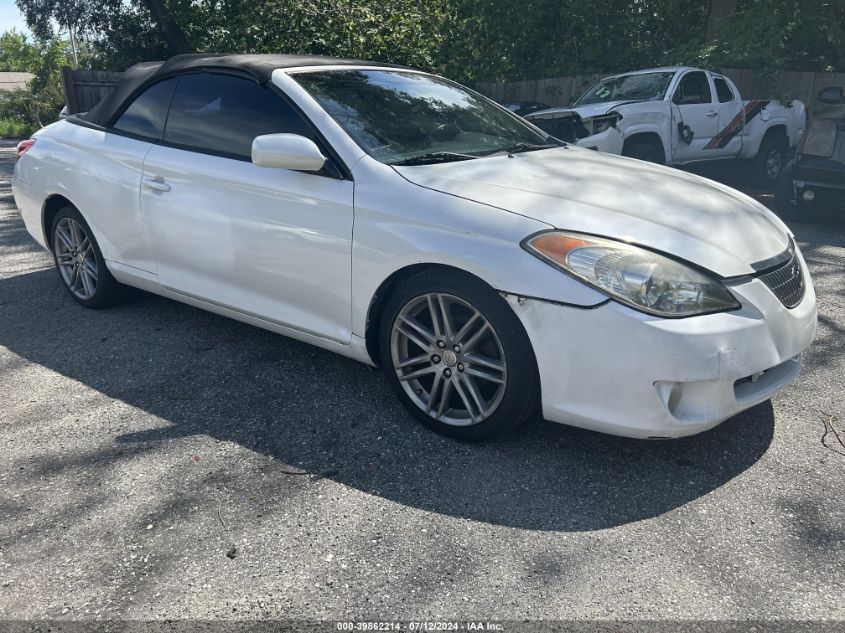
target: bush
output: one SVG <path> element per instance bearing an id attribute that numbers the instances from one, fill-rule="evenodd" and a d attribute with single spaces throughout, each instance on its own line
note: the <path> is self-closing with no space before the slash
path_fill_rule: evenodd
<path id="1" fill-rule="evenodd" d="M 20 118 L 0 118 L 0 137 L 7 138 L 28 138 L 40 128 Z"/>
<path id="2" fill-rule="evenodd" d="M 18 132 L 40 128 L 56 120 L 65 101 L 60 76 L 60 68 L 68 63 L 64 42 L 58 39 L 28 41 L 24 35 L 11 31 L 0 35 L 0 71 L 29 72 L 35 74 L 25 89 L 17 89 L 4 93 L 0 99 L 0 118 L 3 122 L 3 129 L 0 135 L 11 135 L 12 130 Z"/>

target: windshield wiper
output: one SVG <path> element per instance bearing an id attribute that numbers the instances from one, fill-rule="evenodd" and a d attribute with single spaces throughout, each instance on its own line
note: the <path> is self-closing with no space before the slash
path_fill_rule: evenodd
<path id="1" fill-rule="evenodd" d="M 509 154 L 533 151 L 565 146 L 564 144 L 550 143 L 544 144 L 520 143 L 504 150 Z"/>
<path id="2" fill-rule="evenodd" d="M 479 157 L 474 155 L 451 152 L 432 152 L 389 163 L 398 166 L 405 165 L 421 165 L 450 162 L 475 159 Z"/>

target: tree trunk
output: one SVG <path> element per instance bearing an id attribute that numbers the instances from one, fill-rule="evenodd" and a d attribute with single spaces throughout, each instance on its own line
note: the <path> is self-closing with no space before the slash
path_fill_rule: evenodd
<path id="1" fill-rule="evenodd" d="M 165 3 L 165 0 L 144 0 L 144 4 L 153 16 L 166 43 L 171 55 L 194 52 L 192 47 L 189 44 L 183 30 L 173 19 Z"/>
<path id="2" fill-rule="evenodd" d="M 707 31 L 707 40 L 712 41 L 718 37 L 720 30 L 721 24 L 735 12 L 737 4 L 737 0 L 711 0 L 711 10 L 708 18 Z"/>

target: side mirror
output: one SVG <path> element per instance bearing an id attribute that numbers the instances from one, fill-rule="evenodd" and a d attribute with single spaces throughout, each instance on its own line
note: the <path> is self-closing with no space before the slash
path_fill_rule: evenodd
<path id="1" fill-rule="evenodd" d="M 828 86 L 819 91 L 817 98 L 819 102 L 830 105 L 839 105 L 845 103 L 845 94 L 843 94 L 843 88 L 838 86 Z"/>
<path id="2" fill-rule="evenodd" d="M 299 135 L 281 133 L 258 136 L 253 141 L 251 151 L 252 163 L 260 167 L 279 168 L 300 171 L 315 172 L 321 170 L 326 160 L 315 143 L 309 139 Z"/>

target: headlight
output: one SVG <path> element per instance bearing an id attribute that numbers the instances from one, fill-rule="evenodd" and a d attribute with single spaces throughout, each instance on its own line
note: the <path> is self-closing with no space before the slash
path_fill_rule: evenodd
<path id="1" fill-rule="evenodd" d="M 740 304 L 720 281 L 687 265 L 648 250 L 613 240 L 578 234 L 550 231 L 525 239 L 523 246 L 529 252 L 620 302 L 638 310 L 663 317 L 682 317 L 738 309 Z"/>
<path id="2" fill-rule="evenodd" d="M 610 128 L 615 126 L 622 117 L 622 115 L 618 113 L 612 113 L 612 114 L 596 117 L 592 119 L 592 133 L 593 135 L 602 133 Z"/>

